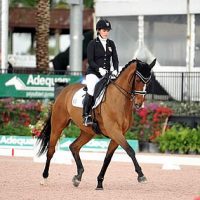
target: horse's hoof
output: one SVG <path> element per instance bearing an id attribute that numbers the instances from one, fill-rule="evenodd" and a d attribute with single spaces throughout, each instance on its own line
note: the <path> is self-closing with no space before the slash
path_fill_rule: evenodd
<path id="1" fill-rule="evenodd" d="M 141 183 L 147 183 L 147 178 L 144 176 L 140 177 L 138 177 L 138 182 Z"/>
<path id="2" fill-rule="evenodd" d="M 46 186 L 47 184 L 47 178 L 42 178 L 44 179 L 40 181 L 40 185 Z"/>
<path id="3" fill-rule="evenodd" d="M 78 187 L 81 181 L 76 178 L 78 177 L 74 176 L 72 180 L 74 186 L 77 187 Z"/>
<path id="4" fill-rule="evenodd" d="M 95 191 L 96 190 L 103 190 L 103 187 L 96 187 Z"/>

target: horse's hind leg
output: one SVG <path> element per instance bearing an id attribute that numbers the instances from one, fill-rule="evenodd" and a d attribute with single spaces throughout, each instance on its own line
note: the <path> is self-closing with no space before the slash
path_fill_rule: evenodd
<path id="1" fill-rule="evenodd" d="M 77 175 L 74 176 L 72 180 L 73 181 L 73 185 L 76 187 L 78 187 L 81 181 L 83 172 L 84 172 L 84 168 L 82 164 L 82 161 L 81 161 L 79 153 L 82 146 L 84 145 L 92 139 L 94 135 L 91 135 L 86 133 L 82 131 L 81 132 L 81 133 L 79 137 L 69 146 L 71 147 L 69 147 L 75 160 L 77 168 Z"/>
<path id="2" fill-rule="evenodd" d="M 47 158 L 44 171 L 43 172 L 43 176 L 44 180 L 47 180 L 49 173 L 49 169 L 51 160 L 55 152 L 55 147 L 60 136 L 64 128 L 68 125 L 70 120 L 69 119 L 66 115 L 65 113 L 59 112 L 57 113 L 52 113 L 51 124 L 51 132 L 49 144 L 47 154 Z M 56 118 L 59 113 L 59 120 Z"/>
<path id="3" fill-rule="evenodd" d="M 96 190 L 103 190 L 103 182 L 106 171 L 109 165 L 113 155 L 118 146 L 118 144 L 112 140 L 111 140 L 109 144 L 108 148 L 104 161 L 103 165 L 97 179 L 98 182 Z"/>

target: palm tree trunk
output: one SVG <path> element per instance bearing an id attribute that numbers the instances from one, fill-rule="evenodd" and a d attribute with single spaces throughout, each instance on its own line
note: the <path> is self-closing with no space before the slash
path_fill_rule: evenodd
<path id="1" fill-rule="evenodd" d="M 41 69 L 42 71 L 48 68 L 49 58 L 48 47 L 49 33 L 50 15 L 49 0 L 38 0 L 37 9 L 37 14 L 36 18 L 37 18 L 36 37 L 36 65 L 37 69 Z"/>

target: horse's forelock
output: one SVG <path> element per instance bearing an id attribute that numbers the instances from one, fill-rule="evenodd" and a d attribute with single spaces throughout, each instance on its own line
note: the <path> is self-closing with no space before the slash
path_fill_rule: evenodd
<path id="1" fill-rule="evenodd" d="M 151 69 L 147 63 L 143 62 L 138 60 L 137 63 L 137 70 L 143 77 L 148 78 L 151 76 Z"/>

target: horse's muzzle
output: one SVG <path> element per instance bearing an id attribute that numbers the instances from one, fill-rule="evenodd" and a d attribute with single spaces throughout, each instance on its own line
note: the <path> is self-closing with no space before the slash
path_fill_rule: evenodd
<path id="1" fill-rule="evenodd" d="M 136 110 L 139 110 L 142 106 L 142 104 L 137 104 L 136 102 L 135 106 Z"/>

